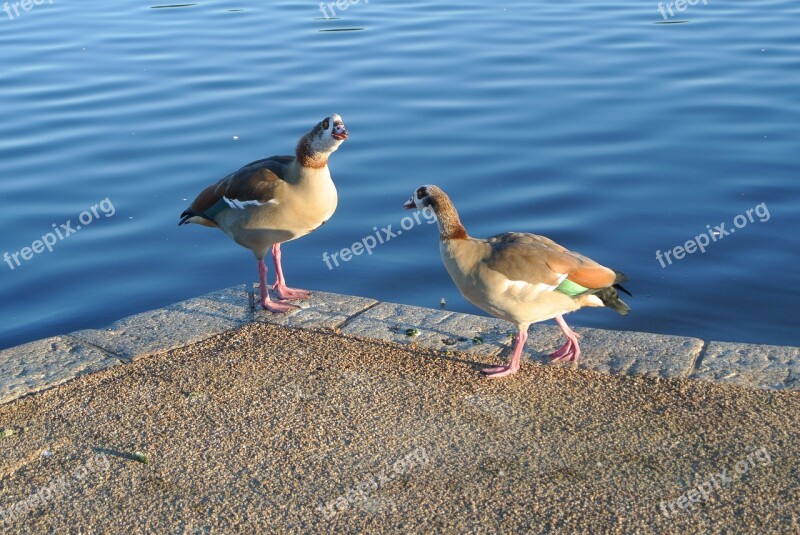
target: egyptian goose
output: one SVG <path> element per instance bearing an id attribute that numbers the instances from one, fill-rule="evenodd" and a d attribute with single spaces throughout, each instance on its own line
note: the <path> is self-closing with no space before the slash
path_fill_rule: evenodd
<path id="1" fill-rule="evenodd" d="M 564 321 L 563 315 L 586 306 L 606 306 L 625 316 L 631 309 L 618 297 L 617 288 L 629 294 L 620 284 L 628 278 L 623 274 L 603 266 L 588 258 L 568 250 L 545 237 L 527 233 L 504 233 L 485 239 L 473 238 L 468 235 L 451 200 L 443 190 L 436 186 L 427 185 L 418 188 L 404 205 L 405 209 L 432 209 L 437 216 L 440 233 L 440 251 L 445 267 L 461 293 L 470 302 L 493 316 L 514 323 L 519 329 L 510 364 L 481 370 L 489 377 L 498 378 L 513 374 L 519 370 L 521 353 L 528 336 L 527 331 L 530 324 L 554 318 L 568 340 L 562 347 L 550 355 L 555 361 L 575 361 L 581 353 L 576 335 Z"/>
<path id="2" fill-rule="evenodd" d="M 258 264 L 262 308 L 272 312 L 287 312 L 297 307 L 284 302 L 289 299 L 307 299 L 311 292 L 287 287 L 281 265 L 281 243 L 304 236 L 324 224 L 333 214 L 337 206 L 337 193 L 327 165 L 329 156 L 349 137 L 341 116 L 334 114 L 321 121 L 299 139 L 294 156 L 274 156 L 250 163 L 202 191 L 187 210 L 182 213 L 179 225 L 190 223 L 219 228 L 237 243 L 253 252 Z M 280 301 L 270 300 L 267 282 L 267 269 L 264 259 L 270 246 L 276 272 L 276 281 L 273 287 Z"/>

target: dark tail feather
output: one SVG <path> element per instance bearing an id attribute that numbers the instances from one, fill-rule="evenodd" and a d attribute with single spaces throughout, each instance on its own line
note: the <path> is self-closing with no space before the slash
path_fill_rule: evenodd
<path id="1" fill-rule="evenodd" d="M 629 296 L 633 297 L 631 293 L 625 288 L 622 285 L 618 284 L 614 284 L 612 287 L 623 292 Z"/>
<path id="2" fill-rule="evenodd" d="M 628 277 L 623 273 L 616 270 L 613 270 L 616 275 L 616 278 L 612 286 L 618 290 L 623 292 L 629 296 L 633 297 L 631 293 L 625 288 L 620 284 L 627 281 L 628 281 Z"/>
<path id="3" fill-rule="evenodd" d="M 595 294 L 603 303 L 607 307 L 615 311 L 621 315 L 627 315 L 631 310 L 629 306 L 621 300 L 616 289 L 613 286 L 600 289 Z"/>
<path id="4" fill-rule="evenodd" d="M 594 293 L 602 301 L 605 306 L 610 308 L 621 315 L 627 315 L 631 310 L 627 304 L 621 300 L 617 291 L 619 290 L 632 297 L 631 293 L 620 284 L 627 281 L 628 277 L 624 273 L 614 270 L 616 274 L 616 278 L 612 286 L 601 289 Z"/>

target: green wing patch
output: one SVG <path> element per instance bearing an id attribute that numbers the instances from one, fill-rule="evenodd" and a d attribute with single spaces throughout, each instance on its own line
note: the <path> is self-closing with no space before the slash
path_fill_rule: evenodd
<path id="1" fill-rule="evenodd" d="M 589 291 L 589 289 L 582 286 L 567 279 L 565 279 L 554 289 L 571 297 L 574 297 L 583 293 Z"/>

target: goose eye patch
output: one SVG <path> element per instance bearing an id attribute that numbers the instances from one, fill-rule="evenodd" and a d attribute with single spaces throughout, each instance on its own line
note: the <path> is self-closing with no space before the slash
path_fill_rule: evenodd
<path id="1" fill-rule="evenodd" d="M 326 118 L 323 122 L 323 129 L 327 130 L 329 127 L 330 123 L 329 118 Z"/>

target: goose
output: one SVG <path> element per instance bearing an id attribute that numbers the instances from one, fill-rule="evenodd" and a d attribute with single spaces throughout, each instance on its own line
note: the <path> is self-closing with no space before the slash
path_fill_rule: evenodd
<path id="1" fill-rule="evenodd" d="M 433 185 L 425 185 L 416 189 L 403 208 L 432 209 L 437 217 L 440 236 L 440 253 L 446 269 L 461 293 L 469 302 L 495 317 L 511 322 L 519 329 L 510 363 L 506 365 L 487 368 L 481 371 L 488 377 L 498 378 L 514 374 L 519 370 L 521 354 L 528 336 L 527 332 L 530 324 L 554 318 L 566 338 L 566 343 L 549 356 L 556 361 L 576 361 L 580 354 L 577 334 L 565 323 L 563 315 L 586 306 L 595 307 L 606 306 L 624 316 L 631 310 L 619 297 L 617 290 L 631 294 L 619 284 L 628 279 L 624 274 L 606 267 L 582 255 L 570 251 L 546 237 L 528 233 L 511 232 L 496 235 L 487 239 L 473 238 L 468 235 L 451 200 L 443 190 Z"/>
<path id="2" fill-rule="evenodd" d="M 189 207 L 181 215 L 179 226 L 189 223 L 218 228 L 240 245 L 251 250 L 257 259 L 262 307 L 270 312 L 284 313 L 298 308 L 284 301 L 294 299 L 306 299 L 310 297 L 310 291 L 287 287 L 281 264 L 281 244 L 301 237 L 320 227 L 332 216 L 337 206 L 337 192 L 327 164 L 330 156 L 349 136 L 340 115 L 334 113 L 321 121 L 299 139 L 294 156 L 273 156 L 249 163 L 203 190 Z M 273 288 L 280 300 L 271 301 L 267 281 L 267 268 L 264 260 L 270 247 L 276 273 L 276 281 Z"/>

